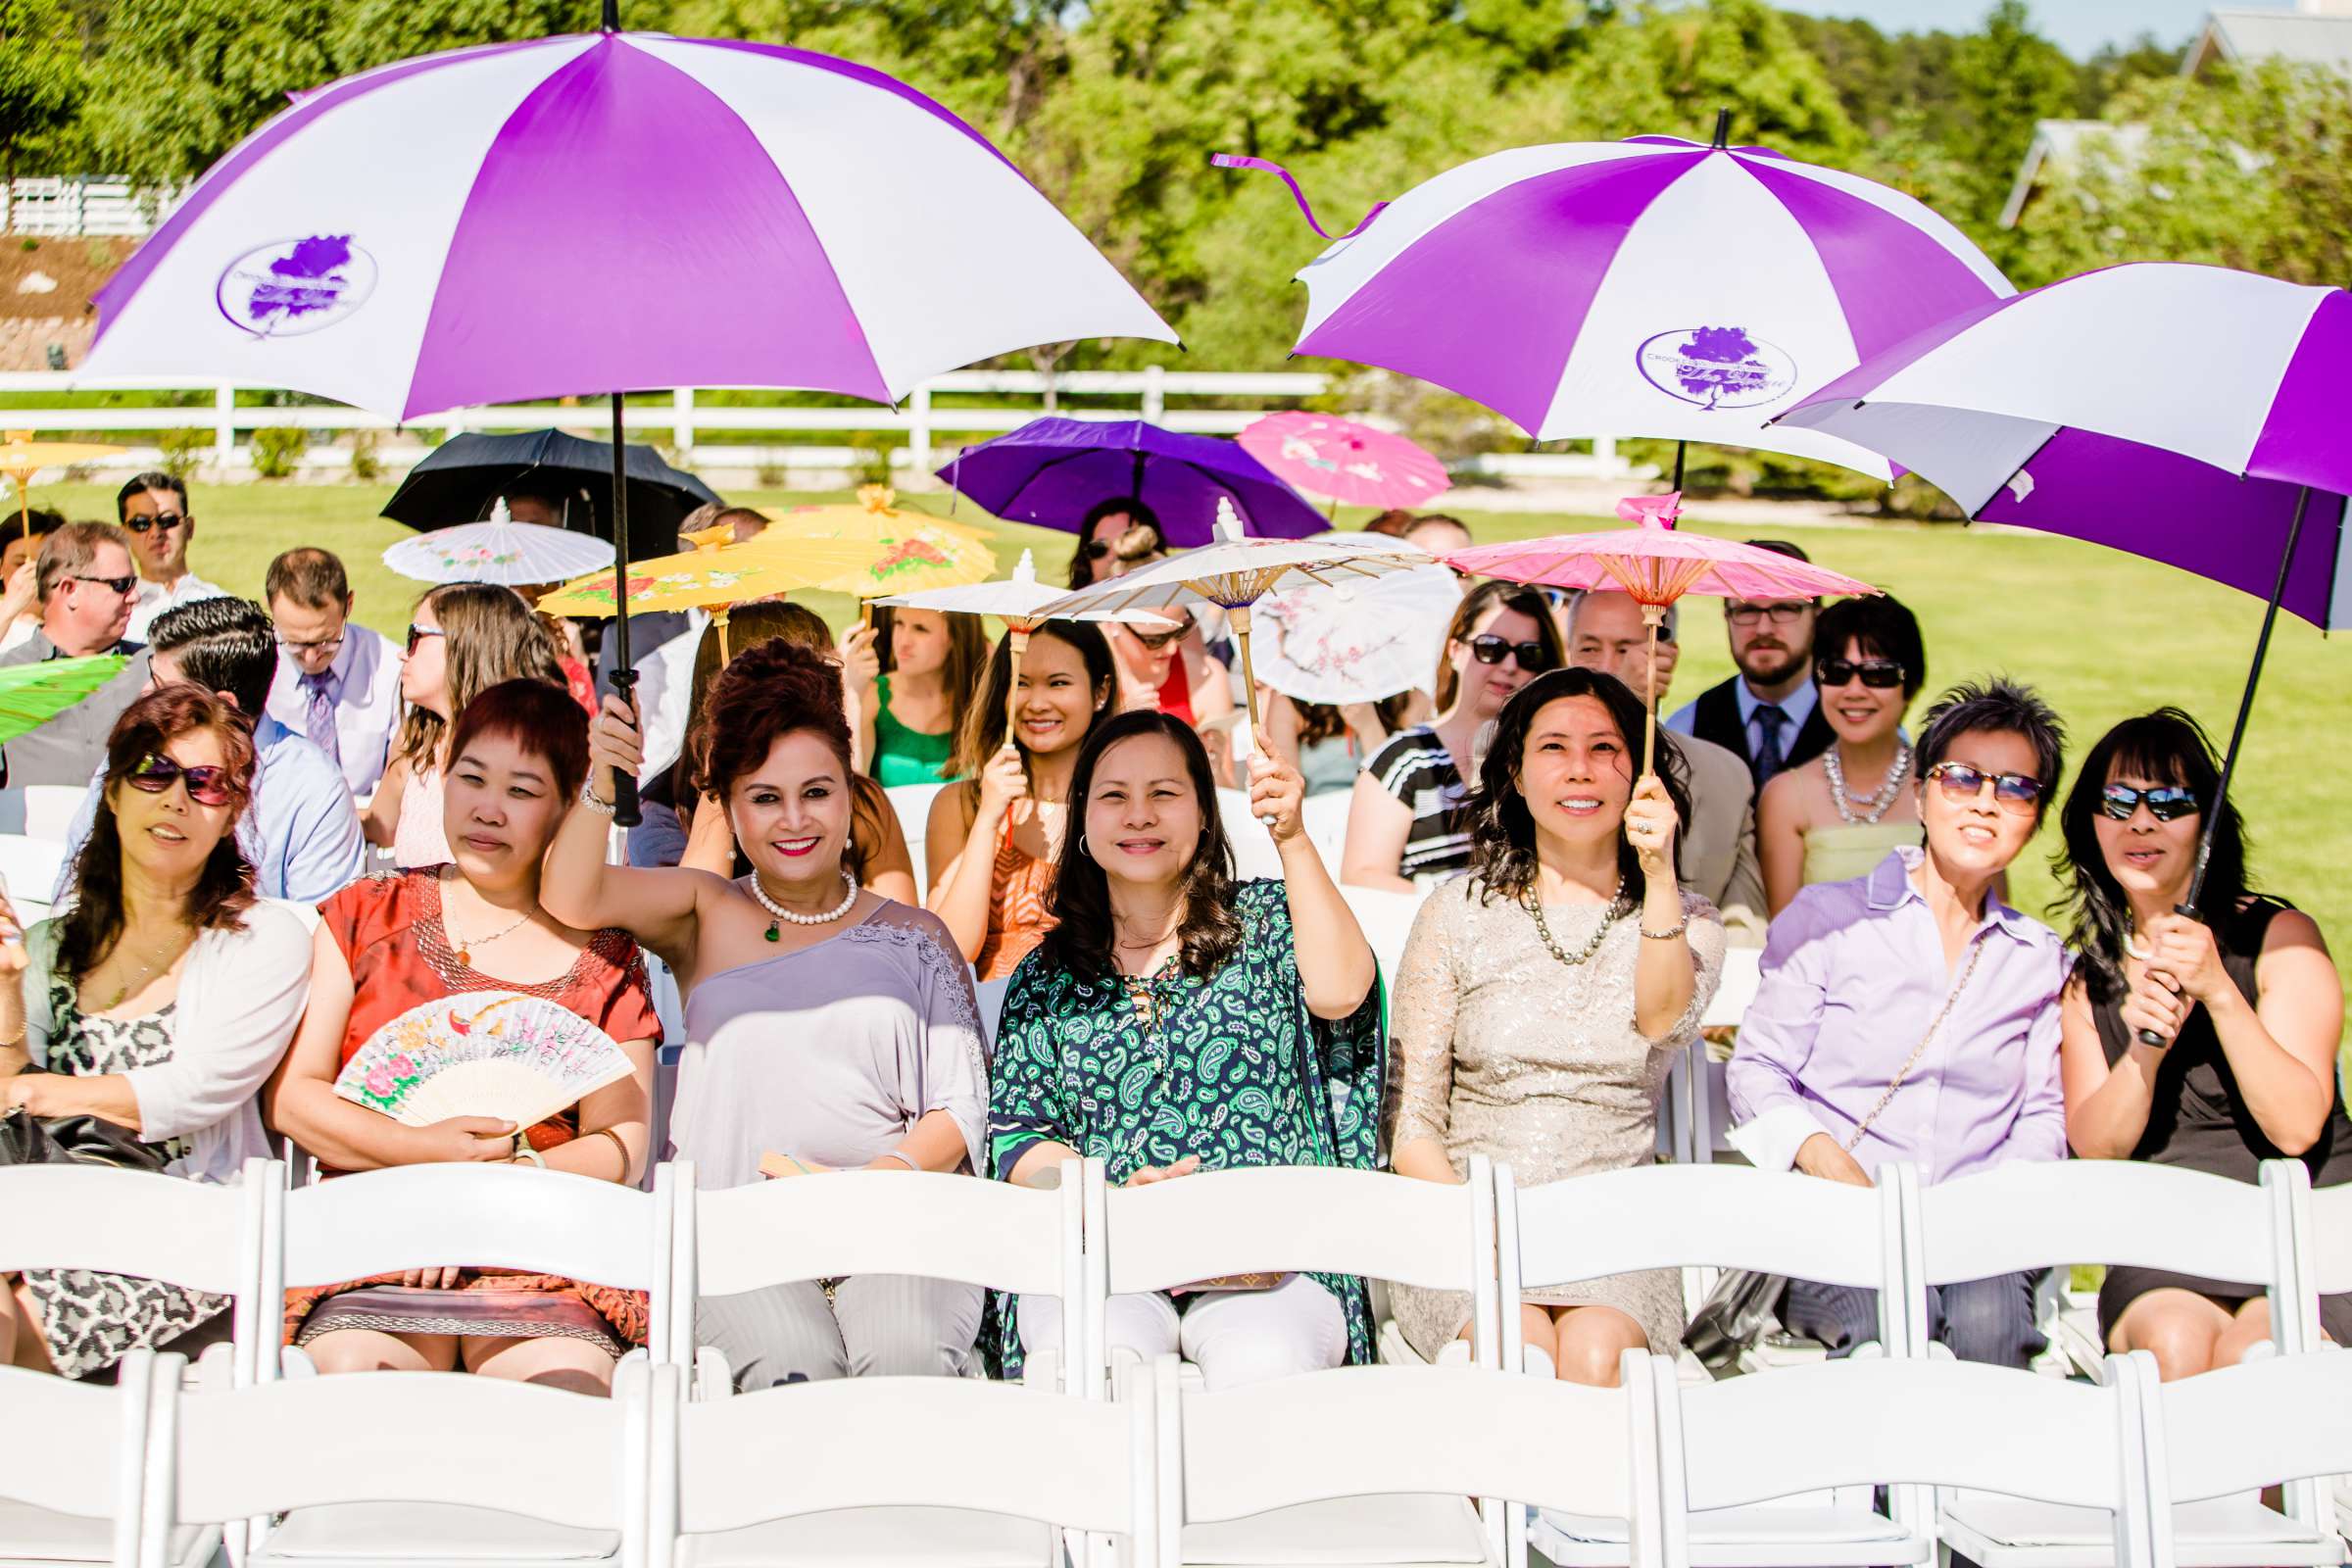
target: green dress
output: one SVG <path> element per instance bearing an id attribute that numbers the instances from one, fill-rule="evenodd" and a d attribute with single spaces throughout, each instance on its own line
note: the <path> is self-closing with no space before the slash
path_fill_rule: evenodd
<path id="1" fill-rule="evenodd" d="M 1375 1166 L 1384 1057 L 1381 986 L 1376 982 L 1357 1010 L 1344 1021 L 1317 1020 L 1307 1009 L 1284 885 L 1276 879 L 1239 883 L 1233 903 L 1245 932 L 1238 954 L 1206 981 L 1171 967 L 1146 981 L 1086 982 L 1048 962 L 1044 950 L 1025 958 L 1010 979 L 996 1038 L 989 1126 L 991 1168 L 1003 1179 L 1032 1144 L 1049 1139 L 1104 1161 L 1107 1180 L 1117 1186 L 1137 1169 L 1198 1155 L 1204 1170 L 1252 1165 Z M 1352 1364 L 1372 1358 L 1369 1304 L 1363 1283 L 1351 1276 L 1312 1275 L 1344 1305 Z M 1010 1311 L 1003 1313 L 1007 1372 L 1020 1356 Z M 1132 987 L 1147 993 L 1158 1027 L 1147 1026 Z"/>
<path id="2" fill-rule="evenodd" d="M 942 783 L 953 752 L 953 732 L 932 735 L 911 729 L 897 719 L 890 708 L 890 681 L 887 674 L 878 678 L 874 733 L 874 753 L 869 775 L 885 787 Z"/>

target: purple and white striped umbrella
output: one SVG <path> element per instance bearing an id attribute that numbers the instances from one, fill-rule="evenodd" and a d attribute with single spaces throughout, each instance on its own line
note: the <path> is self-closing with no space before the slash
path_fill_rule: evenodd
<path id="1" fill-rule="evenodd" d="M 1952 314 L 2014 292 L 1995 267 L 1958 230 L 1913 198 L 1850 173 L 1792 161 L 1772 151 L 1646 135 L 1622 142 L 1549 144 L 1493 154 L 1435 176 L 1381 209 L 1298 272 L 1311 298 L 1296 352 L 1376 365 L 1444 386 L 1496 409 L 1539 440 L 1610 435 L 1714 442 L 1823 459 L 1886 477 L 1890 469 L 1878 456 L 1819 432 L 1765 425 L 1771 417 L 1869 356 Z"/>
<path id="2" fill-rule="evenodd" d="M 669 386 L 784 386 L 894 401 L 926 376 L 1036 343 L 1113 334 L 1173 341 L 1175 335 L 1094 246 L 980 134 L 931 99 L 881 72 L 808 51 L 759 43 L 608 31 L 458 50 L 385 66 L 305 94 L 220 162 L 98 297 L 101 328 L 85 375 L 200 375 L 295 388 L 403 417 L 477 403 Z"/>

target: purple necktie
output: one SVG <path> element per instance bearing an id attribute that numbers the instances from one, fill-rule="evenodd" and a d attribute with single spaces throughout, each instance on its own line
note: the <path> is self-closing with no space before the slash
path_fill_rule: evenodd
<path id="1" fill-rule="evenodd" d="M 336 728 L 333 700 L 329 690 L 333 677 L 332 670 L 314 673 L 306 672 L 301 677 L 306 697 L 306 730 L 308 737 L 340 765 L 339 741 Z"/>
<path id="2" fill-rule="evenodd" d="M 1759 788 L 1784 768 L 1786 756 L 1781 738 L 1781 728 L 1791 716 L 1776 704 L 1758 704 L 1753 715 L 1761 727 L 1761 744 L 1754 760 L 1753 771 Z"/>

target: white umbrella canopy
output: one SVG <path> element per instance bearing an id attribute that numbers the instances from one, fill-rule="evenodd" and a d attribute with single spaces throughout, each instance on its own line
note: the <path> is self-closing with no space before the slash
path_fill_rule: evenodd
<path id="1" fill-rule="evenodd" d="M 1297 701 L 1336 705 L 1377 701 L 1433 682 L 1435 665 L 1450 619 L 1462 601 L 1459 581 L 1448 568 L 1433 561 L 1421 566 L 1358 582 L 1278 591 L 1257 601 L 1252 612 L 1261 635 L 1255 672 L 1267 685 Z"/>
<path id="2" fill-rule="evenodd" d="M 513 520 L 502 498 L 487 520 L 435 530 L 394 543 L 381 556 L 385 565 L 402 576 L 429 583 L 480 582 L 515 586 L 564 582 L 612 564 L 615 550 L 610 541 L 580 532 Z"/>

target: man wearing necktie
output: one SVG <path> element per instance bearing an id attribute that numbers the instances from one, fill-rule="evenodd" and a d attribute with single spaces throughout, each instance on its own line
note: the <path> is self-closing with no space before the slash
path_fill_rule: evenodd
<path id="1" fill-rule="evenodd" d="M 270 691 L 268 712 L 285 726 L 309 739 L 336 762 L 356 799 L 371 796 L 385 768 L 390 737 L 400 717 L 399 680 L 402 659 L 391 641 L 350 620 L 353 599 L 343 564 L 328 551 L 305 547 L 283 553 L 270 564 L 266 579 L 267 606 L 278 638 L 278 673 Z"/>
<path id="2" fill-rule="evenodd" d="M 1668 729 L 1713 742 L 1739 755 L 1748 766 L 1759 798 L 1764 784 L 1777 773 L 1809 760 L 1827 749 L 1834 735 L 1821 711 L 1813 676 L 1813 642 L 1818 601 L 1806 599 L 1724 602 L 1730 652 L 1739 672 L 1674 712 L 1665 722 Z M 1798 546 L 1778 541 L 1750 540 L 1746 543 L 1799 560 L 1809 559 Z"/>

